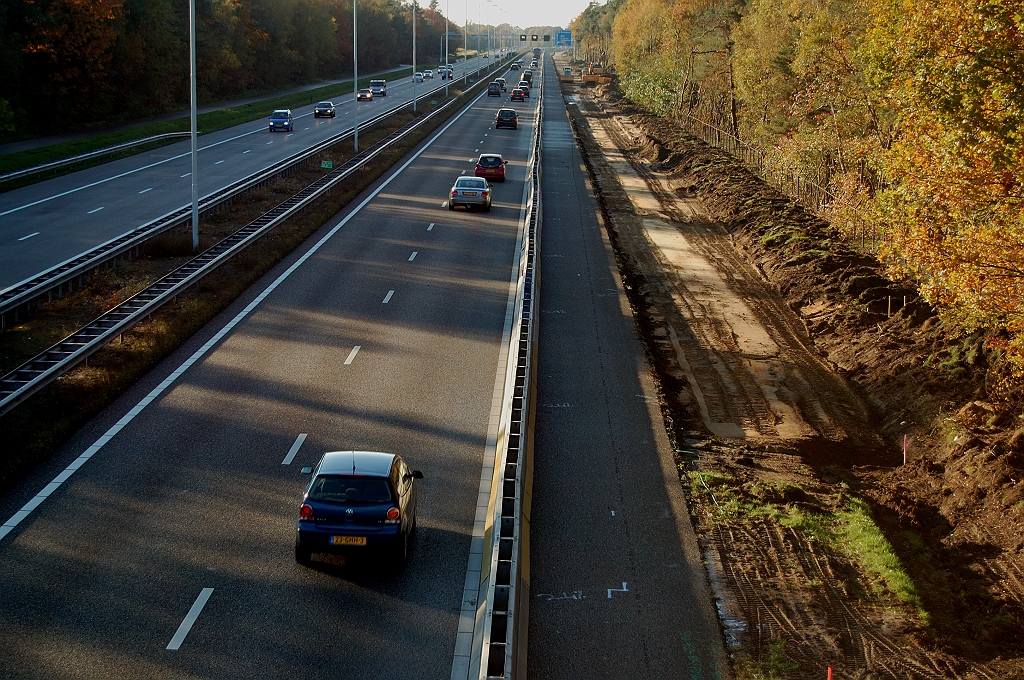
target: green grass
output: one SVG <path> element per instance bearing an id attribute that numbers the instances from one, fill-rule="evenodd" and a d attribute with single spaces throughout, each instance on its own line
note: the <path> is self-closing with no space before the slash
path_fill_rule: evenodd
<path id="1" fill-rule="evenodd" d="M 0 174 L 72 157 L 81 154 L 134 140 L 171 132 L 187 132 L 189 128 L 189 116 L 184 116 L 173 120 L 151 123 L 122 130 L 98 134 L 48 146 L 0 156 Z M 200 134 L 205 134 L 267 117 L 275 108 L 295 108 L 314 103 L 319 100 L 352 92 L 351 84 L 339 83 L 299 93 L 270 98 L 239 107 L 225 108 L 198 116 L 197 123 Z M 411 69 L 404 67 L 373 78 L 398 78 L 411 74 Z M 24 185 L 9 181 L 2 186 L 2 191 Z M 367 86 L 371 77 L 359 79 L 360 86 Z M 107 162 L 111 157 L 105 157 L 95 162 Z M 82 169 L 79 164 L 68 171 Z M 165 143 L 172 143 L 181 140 L 172 139 Z M 47 177 L 57 176 L 48 172 Z M 29 184 L 34 178 L 26 178 Z"/>
<path id="2" fill-rule="evenodd" d="M 779 639 L 769 644 L 761 645 L 759 652 L 751 657 L 737 662 L 736 667 L 736 673 L 738 680 L 780 680 L 801 669 L 800 665 L 786 657 L 785 652 L 786 643 L 784 639 Z"/>
<path id="3" fill-rule="evenodd" d="M 694 495 L 703 497 L 711 504 L 710 494 L 714 494 L 718 510 L 712 522 L 758 519 L 775 522 L 794 529 L 813 540 L 846 556 L 864 572 L 877 594 L 890 593 L 902 602 L 913 606 L 924 623 L 929 626 L 930 618 L 912 580 L 904 569 L 891 544 L 876 523 L 866 502 L 843 492 L 835 497 L 837 510 L 814 511 L 805 504 L 795 503 L 807 494 L 799 485 L 786 482 L 769 483 L 758 481 L 740 482 L 731 476 L 714 472 L 700 472 L 705 484 L 702 484 L 695 471 L 684 471 Z"/>

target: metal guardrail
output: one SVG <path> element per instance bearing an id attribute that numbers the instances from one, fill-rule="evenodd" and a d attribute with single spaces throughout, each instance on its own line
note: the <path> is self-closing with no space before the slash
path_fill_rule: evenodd
<path id="1" fill-rule="evenodd" d="M 81 287 L 83 278 L 87 273 L 121 257 L 128 257 L 146 241 L 167 231 L 187 223 L 191 217 L 191 205 L 185 205 L 29 278 L 0 291 L 0 329 L 6 329 L 9 315 L 17 322 L 19 309 L 45 297 L 49 300 L 55 290 L 59 298 L 66 288 Z M 290 172 L 293 168 L 351 136 L 353 130 L 349 128 L 312 147 L 297 153 L 275 164 L 208 195 L 200 200 L 200 214 L 206 214 L 217 209 L 244 194 Z M 359 130 L 368 129 L 413 105 L 411 101 L 359 124 Z M 417 97 L 417 103 L 437 94 L 445 86 L 440 86 Z"/>
<path id="2" fill-rule="evenodd" d="M 519 279 L 516 321 L 512 335 L 505 389 L 506 403 L 501 411 L 503 420 L 499 435 L 500 464 L 496 466 L 484 536 L 484 561 L 482 565 L 479 602 L 484 611 L 480 641 L 479 667 L 471 666 L 470 678 L 524 680 L 527 676 L 527 642 L 530 590 L 528 556 L 533 467 L 533 426 L 536 409 L 535 353 L 538 334 L 536 298 L 540 286 L 537 252 L 541 224 L 540 161 L 543 94 L 541 90 L 533 143 L 527 213 Z"/>
<path id="3" fill-rule="evenodd" d="M 421 125 L 450 108 L 459 100 L 452 99 L 425 116 L 411 122 L 345 163 L 206 251 L 35 357 L 0 379 L 0 415 L 4 414 L 58 377 L 79 364 L 164 304 L 182 292 L 286 219 L 318 199 L 335 185 L 346 179 L 366 163 Z M 377 119 L 392 115 L 393 111 Z"/>
<path id="4" fill-rule="evenodd" d="M 0 183 L 7 181 L 57 168 L 109 154 L 125 149 L 143 145 L 164 139 L 176 137 L 190 137 L 190 132 L 176 132 L 174 133 L 165 133 L 135 140 L 92 151 L 72 157 L 42 164 L 0 175 Z"/>

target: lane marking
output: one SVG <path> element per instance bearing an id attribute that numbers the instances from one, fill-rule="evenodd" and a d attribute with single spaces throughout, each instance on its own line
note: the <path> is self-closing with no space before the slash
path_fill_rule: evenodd
<path id="1" fill-rule="evenodd" d="M 612 600 L 612 593 L 615 592 L 628 593 L 627 584 L 626 582 L 622 582 L 622 588 L 620 589 L 611 588 L 607 589 L 607 598 Z"/>
<path id="2" fill-rule="evenodd" d="M 308 127 L 304 128 L 304 131 L 311 129 L 309 128 L 311 127 Z"/>
<path id="3" fill-rule="evenodd" d="M 440 207 L 443 208 L 447 207 L 448 205 L 448 201 L 443 201 Z"/>
<path id="4" fill-rule="evenodd" d="M 87 212 L 87 214 L 93 214 L 105 208 L 102 206 Z"/>
<path id="5" fill-rule="evenodd" d="M 41 233 L 39 232 L 34 232 L 32 233 L 17 239 L 19 241 L 23 241 L 38 235 Z"/>
<path id="6" fill-rule="evenodd" d="M 266 145 L 270 145 L 273 144 L 273 140 L 266 142 Z"/>
<path id="7" fill-rule="evenodd" d="M 409 262 L 413 261 L 418 253 L 418 251 L 413 251 L 409 258 L 408 259 Z"/>
<path id="8" fill-rule="evenodd" d="M 427 228 L 427 231 L 432 231 L 432 230 L 435 225 L 435 223 L 430 223 Z"/>
<path id="9" fill-rule="evenodd" d="M 172 651 L 177 651 L 199 616 L 213 592 L 215 588 L 203 588 L 199 595 L 172 638 L 166 649 Z"/>
<path id="10" fill-rule="evenodd" d="M 193 173 L 189 172 L 180 176 L 181 178 L 185 178 L 190 176 Z"/>
<path id="11" fill-rule="evenodd" d="M 308 435 L 305 433 L 298 434 L 298 436 L 285 457 L 282 461 L 281 465 L 290 465 Z"/>
<path id="12" fill-rule="evenodd" d="M 215 164 L 220 164 L 224 163 L 224 160 L 220 160 L 214 163 Z"/>
<path id="13" fill-rule="evenodd" d="M 485 95 L 482 93 L 446 124 L 427 142 L 343 218 L 206 342 L 94 442 L 59 474 L 7 520 L 0 528 L 0 541 L 10 533 L 91 458 L 184 374 L 190 368 L 207 354 L 313 255 L 317 252 L 443 135 Z M 517 253 L 520 245 L 517 240 Z"/>
<path id="14" fill-rule="evenodd" d="M 474 149 L 474 152 L 478 152 L 479 151 L 478 147 L 477 149 Z"/>
<path id="15" fill-rule="evenodd" d="M 251 152 L 251 149 L 248 149 L 242 152 L 243 155 Z"/>
<path id="16" fill-rule="evenodd" d="M 353 347 L 353 348 L 347 358 L 344 362 L 344 365 L 348 365 L 352 364 L 353 360 L 360 350 L 361 346 L 357 345 Z"/>
<path id="17" fill-rule="evenodd" d="M 382 302 L 382 304 L 388 304 L 391 299 L 392 298 L 395 291 L 393 290 L 389 290 Z"/>
<path id="18" fill-rule="evenodd" d="M 466 170 L 464 170 L 460 173 L 463 175 L 467 174 L 466 173 Z"/>
<path id="19" fill-rule="evenodd" d="M 138 192 L 139 194 L 143 194 L 152 190 L 153 188 L 151 187 L 149 188 L 147 188 Z"/>

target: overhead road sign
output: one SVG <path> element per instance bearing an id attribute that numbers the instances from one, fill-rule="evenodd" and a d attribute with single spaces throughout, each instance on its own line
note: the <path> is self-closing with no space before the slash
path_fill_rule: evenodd
<path id="1" fill-rule="evenodd" d="M 572 30 L 562 30 L 555 33 L 555 47 L 572 47 Z"/>

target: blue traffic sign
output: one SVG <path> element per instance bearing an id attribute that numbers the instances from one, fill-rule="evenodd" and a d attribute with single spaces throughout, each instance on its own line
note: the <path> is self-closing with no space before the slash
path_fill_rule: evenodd
<path id="1" fill-rule="evenodd" d="M 555 40 L 555 47 L 572 47 L 572 34 L 571 30 L 556 31 Z"/>

